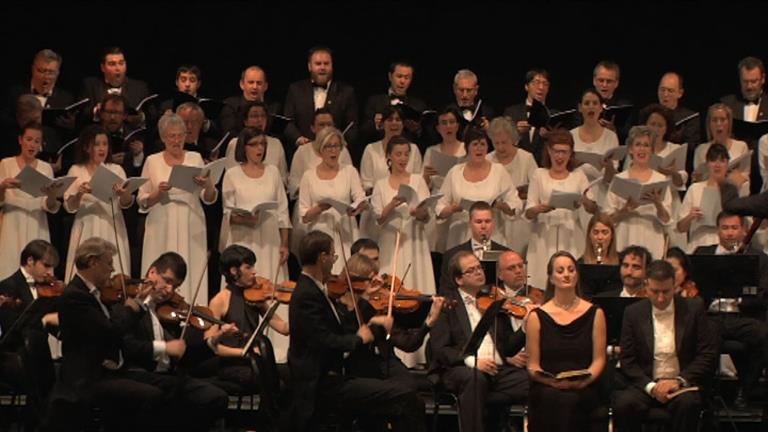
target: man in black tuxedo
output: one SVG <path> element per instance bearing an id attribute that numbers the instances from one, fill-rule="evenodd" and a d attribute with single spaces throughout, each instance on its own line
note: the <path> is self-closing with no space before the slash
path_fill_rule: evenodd
<path id="1" fill-rule="evenodd" d="M 540 163 L 544 144 L 543 140 L 546 136 L 547 128 L 542 128 L 532 127 L 528 122 L 528 117 L 530 108 L 535 99 L 546 106 L 546 101 L 550 87 L 550 77 L 548 71 L 541 69 L 530 69 L 525 76 L 525 84 L 526 98 L 524 102 L 506 108 L 503 115 L 511 120 L 516 125 L 520 138 L 518 146 L 533 154 L 534 160 Z"/>
<path id="2" fill-rule="evenodd" d="M 289 315 L 291 324 L 288 363 L 290 369 L 293 395 L 290 409 L 286 411 L 285 430 L 304 431 L 316 429 L 322 412 L 348 413 L 357 416 L 381 416 L 389 418 L 394 431 L 415 430 L 425 430 L 423 405 L 414 391 L 397 382 L 371 378 L 355 378 L 345 375 L 344 360 L 345 354 L 373 341 L 374 337 L 367 323 L 361 323 L 355 334 L 344 330 L 332 300 L 328 297 L 326 284 L 337 257 L 331 236 L 318 231 L 312 231 L 302 238 L 299 249 L 302 272 L 292 297 Z"/>
<path id="3" fill-rule="evenodd" d="M 722 102 L 731 108 L 734 119 L 744 120 L 753 122 L 768 119 L 768 98 L 764 98 L 765 68 L 763 63 L 759 58 L 753 57 L 746 57 L 739 62 L 738 67 L 741 95 L 730 94 L 721 98 Z M 741 139 L 755 140 L 760 137 L 737 137 Z"/>
<path id="4" fill-rule="evenodd" d="M 407 113 L 420 114 L 427 109 L 425 102 L 418 98 L 407 94 L 413 80 L 414 68 L 410 63 L 402 61 L 392 62 L 389 68 L 388 78 L 390 85 L 386 93 L 370 96 L 366 102 L 361 130 L 365 142 L 373 142 L 381 139 L 383 135 L 382 128 L 382 113 L 386 106 L 404 106 L 409 109 L 403 109 L 404 115 L 404 127 L 403 134 L 410 142 L 419 144 L 424 125 L 420 122 L 421 118 L 409 118 Z"/>
<path id="5" fill-rule="evenodd" d="M 731 108 L 734 120 L 742 120 L 748 122 L 754 122 L 768 120 L 768 97 L 764 96 L 765 75 L 765 66 L 759 58 L 749 56 L 743 59 L 738 64 L 740 87 L 740 95 L 731 94 L 721 98 L 721 102 Z M 756 149 L 755 154 L 752 159 L 751 172 L 751 193 L 757 193 L 761 191 L 762 179 L 759 175 L 760 171 L 758 152 L 756 148 L 762 132 L 754 133 L 747 131 L 743 131 L 738 124 L 733 124 L 734 137 L 747 142 L 750 149 Z"/>
<path id="6" fill-rule="evenodd" d="M 36 284 L 45 283 L 53 279 L 53 271 L 57 264 L 59 256 L 56 249 L 47 241 L 38 239 L 31 242 L 22 250 L 19 270 L 0 283 L 0 299 L 7 304 L 0 308 L 0 328 L 2 335 L 0 342 L 0 381 L 11 383 L 15 389 L 26 393 L 29 407 L 28 412 L 34 415 L 26 420 L 34 423 L 39 415 L 39 411 L 54 381 L 54 367 L 48 342 L 48 329 L 54 330 L 58 325 L 58 315 L 56 311 L 56 298 L 42 297 L 38 295 Z"/>
<path id="7" fill-rule="evenodd" d="M 259 66 L 253 65 L 243 70 L 239 84 L 242 94 L 229 97 L 223 100 L 224 105 L 218 119 L 220 129 L 223 133 L 230 132 L 235 136 L 243 129 L 243 120 L 246 114 L 244 111 L 247 105 L 252 102 L 264 102 L 269 115 L 281 114 L 281 107 L 279 102 L 266 102 L 265 95 L 269 87 L 269 83 L 264 69 Z"/>
<path id="8" fill-rule="evenodd" d="M 696 147 L 701 141 L 701 120 L 699 116 L 690 118 L 698 113 L 680 104 L 680 99 L 684 96 L 683 77 L 677 72 L 670 71 L 662 75 L 657 90 L 658 102 L 672 111 L 674 125 L 668 125 L 673 131 L 671 137 L 671 141 L 679 144 L 688 143 L 687 169 L 692 172 L 693 155 Z M 679 125 L 676 124 L 681 121 L 684 121 Z"/>
<path id="9" fill-rule="evenodd" d="M 620 68 L 618 64 L 609 60 L 602 60 L 593 68 L 593 85 L 600 95 L 602 99 L 603 108 L 627 105 L 633 105 L 632 101 L 626 97 L 622 97 L 616 93 L 620 83 Z M 629 115 L 622 115 L 625 121 L 621 122 L 615 115 L 604 110 L 603 117 L 600 122 L 603 126 L 615 131 L 619 137 L 620 143 L 623 143 L 628 134 L 630 128 L 635 124 L 634 113 L 634 108 L 627 108 L 632 111 Z M 616 124 L 618 120 L 620 124 Z"/>
<path id="10" fill-rule="evenodd" d="M 477 258 L 482 259 L 483 250 L 509 250 L 506 246 L 490 240 L 493 233 L 494 227 L 493 208 L 487 203 L 482 201 L 478 201 L 471 206 L 469 212 L 470 223 L 469 223 L 471 239 L 466 242 L 447 250 L 443 255 L 440 273 L 438 290 L 441 295 L 446 295 L 450 292 L 455 291 L 456 285 L 449 264 L 452 257 L 460 251 L 469 251 L 474 253 Z M 493 269 L 486 268 L 486 280 L 495 280 L 496 276 Z"/>
<path id="11" fill-rule="evenodd" d="M 112 314 L 102 300 L 102 287 L 106 286 L 114 269 L 113 258 L 117 251 L 113 244 L 96 237 L 84 240 L 76 250 L 75 263 L 77 273 L 59 298 L 59 319 L 63 353 L 63 360 L 58 379 L 49 400 L 48 412 L 40 430 L 62 431 L 79 430 L 85 425 L 91 415 L 90 406 L 101 407 L 106 430 L 135 431 L 147 426 L 159 414 L 152 409 L 162 406 L 163 392 L 157 387 L 132 380 L 126 376 L 123 353 L 123 337 L 125 328 L 113 319 Z M 135 299 L 125 299 L 125 304 L 135 312 L 139 312 L 140 304 L 149 292 L 144 288 Z"/>
<path id="12" fill-rule="evenodd" d="M 659 259 L 650 264 L 645 282 L 650 299 L 634 303 L 625 310 L 621 336 L 620 370 L 630 384 L 628 388 L 616 392 L 614 405 L 618 431 L 640 431 L 643 419 L 650 408 L 666 408 L 671 415 L 669 431 L 696 431 L 702 404 L 704 387 L 715 368 L 718 355 L 717 343 L 708 328 L 705 314 L 700 302 L 674 296 L 674 270 L 670 264 Z M 684 388 L 698 386 L 698 391 L 686 392 L 670 398 L 670 394 Z"/>
<path id="13" fill-rule="evenodd" d="M 326 47 L 313 47 L 309 51 L 307 64 L 310 78 L 293 83 L 289 86 L 284 107 L 284 114 L 293 120 L 286 126 L 285 137 L 287 142 L 298 146 L 306 144 L 314 139 L 314 134 L 311 129 L 313 114 L 317 109 L 325 107 L 329 110 L 340 130 L 345 130 L 351 122 L 353 124 L 345 136 L 347 142 L 352 143 L 350 150 L 353 154 L 354 160 L 359 160 L 363 150 L 357 145 L 358 111 L 354 89 L 345 83 L 333 80 L 333 70 L 332 51 Z"/>
<path id="14" fill-rule="evenodd" d="M 482 317 L 475 300 L 479 291 L 484 287 L 486 282 L 484 270 L 476 256 L 470 251 L 460 251 L 451 257 L 448 266 L 457 289 L 445 292 L 446 301 L 457 301 L 457 307 L 443 312 L 431 334 L 431 356 L 430 373 L 440 373 L 447 389 L 458 394 L 461 410 L 460 429 L 466 431 L 499 430 L 491 426 L 485 427 L 484 409 L 489 392 L 500 393 L 509 404 L 526 401 L 528 391 L 527 372 L 511 365 L 511 358 L 525 346 L 525 336 L 523 332 L 513 332 L 509 318 L 502 313 L 484 337 L 476 355 L 464 356 L 462 352 Z M 502 422 L 505 416 L 496 413 L 488 416 L 487 423 Z"/>
<path id="15" fill-rule="evenodd" d="M 732 354 L 739 376 L 740 389 L 734 404 L 738 408 L 743 409 L 754 395 L 761 373 L 768 361 L 768 328 L 765 321 L 766 313 L 766 288 L 768 288 L 768 256 L 758 249 L 748 249 L 746 253 L 759 255 L 759 281 L 756 295 L 742 297 L 738 299 L 715 299 L 709 307 L 710 313 L 718 313 L 711 321 L 723 340 L 735 340 L 747 345 L 746 354 Z M 699 246 L 693 254 L 720 255 L 735 254 L 747 235 L 744 217 L 722 211 L 717 217 L 719 243 L 714 245 Z"/>
<path id="16" fill-rule="evenodd" d="M 121 95 L 125 101 L 127 114 L 125 120 L 129 125 L 135 128 L 156 121 L 156 112 L 150 109 L 146 112 L 128 113 L 128 109 L 136 109 L 143 100 L 151 94 L 145 82 L 131 78 L 127 76 L 127 61 L 121 47 L 110 47 L 104 50 L 100 63 L 100 69 L 103 77 L 88 77 L 84 79 L 80 99 L 86 98 L 90 99 L 83 110 L 86 122 L 97 120 L 104 98 L 108 95 Z"/>
<path id="17" fill-rule="evenodd" d="M 62 63 L 62 57 L 57 53 L 49 49 L 44 49 L 36 53 L 31 66 L 30 82 L 12 86 L 9 91 L 7 104 L 4 108 L 3 122 L 8 131 L 15 130 L 17 101 L 21 95 L 30 94 L 39 100 L 41 107 L 59 109 L 67 107 L 74 102 L 74 97 L 70 92 L 56 85 Z M 57 135 L 64 140 L 70 139 L 74 135 L 75 119 L 75 114 L 58 117 L 54 123 L 44 125 L 54 129 Z"/>
<path id="18" fill-rule="evenodd" d="M 472 125 L 487 129 L 491 120 L 494 116 L 494 111 L 491 106 L 481 99 L 478 99 L 479 91 L 479 83 L 477 75 L 472 71 L 468 69 L 462 69 L 457 72 L 454 77 L 452 88 L 454 95 L 454 102 L 448 105 L 446 109 L 454 109 L 460 114 L 458 138 L 463 141 L 464 133 L 468 126 Z M 478 103 L 480 106 L 478 110 Z"/>
<path id="19" fill-rule="evenodd" d="M 174 252 L 165 252 L 151 264 L 144 281 L 151 287 L 149 295 L 141 303 L 137 313 L 125 305 L 116 304 L 111 312 L 126 330 L 123 340 L 126 376 L 135 381 L 151 385 L 162 390 L 170 402 L 168 412 L 154 424 L 173 429 L 208 431 L 215 421 L 223 416 L 228 402 L 228 393 L 206 381 L 178 373 L 178 367 L 191 367 L 211 354 L 211 349 L 203 342 L 202 331 L 190 326 L 183 337 L 180 325 L 159 320 L 157 308 L 172 297 L 175 289 L 185 279 L 187 267 L 182 257 Z M 216 340 L 221 333 L 210 337 Z"/>

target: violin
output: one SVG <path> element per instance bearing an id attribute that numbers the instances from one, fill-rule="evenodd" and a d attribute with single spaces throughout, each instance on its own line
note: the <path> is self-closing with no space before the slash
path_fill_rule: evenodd
<path id="1" fill-rule="evenodd" d="M 395 294 L 393 301 L 393 308 L 396 313 L 409 313 L 417 311 L 422 303 L 432 301 L 434 296 L 424 294 L 417 290 L 402 288 Z M 389 289 L 382 288 L 369 295 L 367 300 L 377 313 L 386 313 L 388 309 L 390 294 Z M 444 308 L 449 309 L 454 307 L 459 303 L 455 300 L 446 299 L 443 305 Z"/>
<path id="2" fill-rule="evenodd" d="M 135 297 L 144 281 L 140 279 L 133 279 L 124 274 L 115 274 L 109 279 L 105 285 L 99 288 L 101 301 L 107 306 L 123 302 L 126 294 L 129 297 Z M 125 296 L 123 290 L 123 286 L 125 286 Z"/>
<path id="3" fill-rule="evenodd" d="M 189 312 L 189 305 L 180 294 L 174 293 L 168 300 L 156 306 L 156 314 L 161 322 L 167 324 L 178 325 L 184 322 Z M 203 331 L 207 330 L 214 324 L 225 325 L 225 322 L 214 317 L 212 311 L 208 307 L 202 306 L 194 306 L 192 309 L 192 316 L 189 323 L 194 327 Z"/>
<path id="4" fill-rule="evenodd" d="M 20 307 L 22 303 L 21 299 L 16 298 L 11 296 L 1 295 L 0 296 L 0 307 L 14 308 L 19 307 Z"/>
<path id="5" fill-rule="evenodd" d="M 329 297 L 333 299 L 341 298 L 348 290 L 348 283 L 346 279 L 343 275 L 332 275 L 326 282 Z M 351 280 L 353 290 L 358 294 L 364 293 L 368 286 L 368 279 L 362 280 L 358 277 L 352 275 Z"/>
<path id="6" fill-rule="evenodd" d="M 46 298 L 57 297 L 64 293 L 63 292 L 66 285 L 63 281 L 51 277 L 39 282 L 35 282 L 35 287 L 37 292 L 38 298 L 42 297 Z"/>
<path id="7" fill-rule="evenodd" d="M 698 296 L 699 292 L 698 288 L 696 284 L 693 280 L 688 280 L 683 283 L 681 288 L 680 295 L 684 298 L 693 298 Z"/>
<path id="8" fill-rule="evenodd" d="M 281 303 L 286 304 L 290 303 L 291 296 L 296 286 L 295 281 L 285 281 L 275 286 L 274 282 L 256 275 L 254 284 L 248 287 L 243 290 L 243 296 L 246 302 L 251 305 L 266 302 L 267 300 L 274 299 Z"/>
<path id="9" fill-rule="evenodd" d="M 497 300 L 505 299 L 501 309 L 507 314 L 519 319 L 523 319 L 528 313 L 527 302 L 532 302 L 533 300 L 529 298 L 521 296 L 516 296 L 512 298 L 507 298 L 504 291 L 500 287 L 493 286 L 487 291 L 483 290 L 478 293 L 476 300 L 477 308 L 483 313 Z"/>

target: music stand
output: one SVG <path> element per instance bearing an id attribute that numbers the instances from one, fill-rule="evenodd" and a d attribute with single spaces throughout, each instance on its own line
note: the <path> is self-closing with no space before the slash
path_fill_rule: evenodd
<path id="1" fill-rule="evenodd" d="M 617 346 L 620 342 L 621 332 L 623 321 L 623 317 L 625 309 L 636 302 L 644 299 L 637 297 L 595 297 L 591 300 L 602 309 L 606 317 L 607 337 L 607 344 Z"/>
<path id="2" fill-rule="evenodd" d="M 582 263 L 578 265 L 582 292 L 584 296 L 590 299 L 602 293 L 619 289 L 623 286 L 620 273 L 620 267 L 616 265 L 586 264 Z"/>
<path id="3" fill-rule="evenodd" d="M 498 261 L 498 257 L 505 251 L 501 250 L 485 250 L 481 252 L 480 257 L 480 261 L 485 273 L 486 278 L 486 282 L 493 285 L 497 285 L 498 278 L 497 265 Z"/>
<path id="4" fill-rule="evenodd" d="M 472 355 L 476 356 L 474 357 L 477 362 L 477 353 L 484 337 L 489 330 L 495 318 L 500 312 L 502 306 L 506 299 L 501 299 L 492 303 L 485 312 L 472 333 L 462 351 L 462 356 L 465 357 Z"/>
<path id="5" fill-rule="evenodd" d="M 754 287 L 758 285 L 759 256 L 752 254 L 739 254 L 737 255 L 690 255 L 692 266 L 692 277 L 699 289 L 700 295 L 704 300 L 706 304 L 710 304 L 713 299 L 720 298 L 741 298 L 745 293 L 744 287 Z"/>

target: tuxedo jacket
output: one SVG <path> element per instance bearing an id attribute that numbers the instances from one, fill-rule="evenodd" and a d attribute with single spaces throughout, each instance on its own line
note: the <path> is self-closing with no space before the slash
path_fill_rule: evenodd
<path id="1" fill-rule="evenodd" d="M 59 316 L 63 355 L 60 377 L 61 384 L 75 391 L 87 390 L 88 386 L 102 377 L 106 371 L 102 365 L 105 359 L 117 360 L 119 351 L 122 347 L 124 330 L 115 319 L 107 318 L 97 300 L 90 292 L 82 279 L 77 274 L 65 289 L 59 300 Z"/>
<path id="2" fill-rule="evenodd" d="M 431 372 L 439 372 L 451 367 L 464 365 L 463 351 L 472 334 L 472 330 L 467 310 L 457 288 L 444 294 L 447 300 L 453 300 L 457 302 L 456 307 L 443 311 L 430 334 L 431 356 L 429 368 Z M 502 312 L 498 316 L 496 324 L 491 326 L 491 335 L 496 337 L 496 348 L 502 359 L 513 356 L 525 346 L 525 335 L 521 328 L 518 332 L 513 332 L 509 316 Z"/>
<path id="3" fill-rule="evenodd" d="M 395 97 L 385 93 L 370 96 L 367 100 L 364 109 L 364 116 L 361 122 L 361 135 L 364 142 L 368 143 L 383 139 L 383 130 L 376 130 L 374 118 L 377 113 L 382 113 L 386 107 L 391 106 L 391 101 Z M 422 100 L 413 96 L 397 96 L 396 98 L 400 100 L 418 112 L 422 112 L 427 109 L 426 103 Z M 404 128 L 403 135 L 413 143 L 419 143 L 420 136 L 413 133 Z M 427 125 L 422 124 L 422 132 Z"/>
<path id="4" fill-rule="evenodd" d="M 34 301 L 31 291 L 21 270 L 17 270 L 11 276 L 0 282 L 0 295 L 19 300 L 21 301 L 20 305 L 13 307 L 0 307 L 0 328 L 2 328 L 4 341 L 1 347 L 2 351 L 19 349 L 23 338 L 23 331 L 26 326 L 31 325 L 37 327 L 41 327 L 39 320 L 43 314 L 43 310 L 35 305 L 21 317 L 22 312 Z M 7 334 L 19 317 L 25 321 L 17 324 L 12 334 Z M 55 299 L 43 299 L 39 302 L 47 302 L 52 304 Z"/>
<path id="5" fill-rule="evenodd" d="M 675 296 L 674 301 L 675 343 L 680 370 L 680 376 L 692 385 L 704 385 L 714 372 L 719 351 L 717 342 L 707 324 L 705 313 L 700 302 Z M 631 384 L 641 389 L 653 380 L 654 348 L 654 334 L 651 301 L 642 300 L 626 308 L 622 323 L 620 364 L 621 371 Z"/>
<path id="6" fill-rule="evenodd" d="M 82 111 L 84 118 L 86 124 L 92 122 L 93 118 L 93 107 L 102 101 L 107 94 L 108 86 L 102 77 L 86 77 L 83 82 L 83 87 L 80 95 L 80 99 L 86 98 L 90 99 Z M 122 87 L 121 93 L 127 104 L 126 111 L 130 108 L 134 108 L 145 98 L 150 95 L 150 90 L 145 82 L 128 77 L 126 77 L 126 80 Z M 149 119 L 150 114 L 146 114 Z M 150 124 L 150 119 L 146 122 Z"/>
<path id="7" fill-rule="evenodd" d="M 42 108 L 63 108 L 75 102 L 73 95 L 68 91 L 55 85 L 51 95 L 47 98 L 46 103 Z M 15 119 L 16 105 L 19 97 L 24 94 L 31 94 L 30 84 L 28 83 L 25 85 L 14 85 L 9 91 L 9 97 L 8 102 Z"/>
<path id="8" fill-rule="evenodd" d="M 293 393 L 291 408 L 291 417 L 298 430 L 308 430 L 308 424 L 315 411 L 317 395 L 323 380 L 334 374 L 339 378 L 343 373 L 344 353 L 353 351 L 362 344 L 362 339 L 353 333 L 347 333 L 334 314 L 331 305 L 324 294 L 311 278 L 303 274 L 299 278 L 291 300 L 291 307 L 289 311 L 289 319 L 291 323 L 290 344 L 288 363 L 291 374 Z"/>
<path id="9" fill-rule="evenodd" d="M 224 133 L 229 132 L 232 134 L 231 139 L 237 136 L 244 126 L 244 109 L 249 102 L 241 95 L 233 96 L 224 99 L 222 108 L 218 120 L 220 130 Z M 266 102 L 267 110 L 269 114 L 279 114 L 283 111 L 279 102 Z"/>
<path id="10" fill-rule="evenodd" d="M 448 293 L 456 290 L 457 287 L 451 274 L 451 270 L 449 264 L 452 257 L 460 251 L 466 251 L 473 252 L 472 249 L 471 240 L 469 240 L 448 250 L 443 254 L 440 275 L 440 279 L 438 287 L 438 291 L 442 294 Z M 505 251 L 510 250 L 505 246 L 493 241 L 491 241 L 491 250 L 501 250 Z M 496 279 L 495 274 L 492 280 L 486 280 L 486 283 L 493 283 Z"/>
<path id="11" fill-rule="evenodd" d="M 150 372 L 155 371 L 158 362 L 154 359 L 153 348 L 154 334 L 150 312 L 142 307 L 137 313 L 123 305 L 115 305 L 112 310 L 114 321 L 120 322 L 120 327 L 125 330 L 123 337 L 123 353 L 127 368 L 138 368 Z M 204 359 L 204 354 L 211 352 L 203 342 L 201 331 L 191 326 L 185 336 L 187 348 L 181 362 L 192 365 L 193 359 Z M 179 325 L 169 325 L 161 322 L 165 335 L 166 340 L 178 339 L 182 333 Z"/>
<path id="12" fill-rule="evenodd" d="M 459 107 L 457 102 L 454 101 L 449 104 L 447 108 L 455 110 L 459 113 L 459 130 L 457 136 L 459 140 L 464 141 L 464 134 L 467 128 L 471 123 L 465 119 L 462 114 L 463 109 Z M 492 107 L 483 100 L 482 104 L 479 111 L 475 117 L 472 124 L 479 126 L 481 120 L 484 116 L 490 122 L 493 118 L 495 113 Z M 473 112 L 476 106 L 476 105 L 472 107 Z M 479 97 L 476 102 L 480 100 Z"/>
<path id="13" fill-rule="evenodd" d="M 721 102 L 731 108 L 734 119 L 743 119 L 745 100 L 739 95 L 731 94 L 721 98 Z M 768 95 L 763 94 L 760 99 L 760 103 L 756 120 L 764 120 L 768 119 Z"/>
<path id="14" fill-rule="evenodd" d="M 293 82 L 288 89 L 284 107 L 284 115 L 292 119 L 286 127 L 285 136 L 290 144 L 295 145 L 296 140 L 303 136 L 314 140 L 314 135 L 310 128 L 315 110 L 314 103 L 314 90 L 310 79 Z M 358 116 L 358 108 L 354 90 L 351 86 L 332 79 L 329 87 L 325 106 L 332 114 L 335 126 L 340 130 L 344 130 L 350 122 L 355 122 L 345 136 L 346 141 L 352 146 L 357 142 Z"/>
<path id="15" fill-rule="evenodd" d="M 531 153 L 532 153 L 537 164 L 541 164 L 541 158 L 544 145 L 544 141 L 540 134 L 540 128 L 535 128 L 532 139 L 530 133 L 521 134 L 518 146 Z M 529 108 L 525 102 L 511 106 L 505 109 L 503 115 L 511 120 L 514 127 L 518 121 L 527 120 L 527 113 Z"/>

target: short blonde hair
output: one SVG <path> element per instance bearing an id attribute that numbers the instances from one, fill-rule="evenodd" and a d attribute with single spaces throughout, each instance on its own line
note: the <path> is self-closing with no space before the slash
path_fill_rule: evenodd
<path id="1" fill-rule="evenodd" d="M 347 144 L 342 133 L 334 127 L 327 127 L 320 130 L 317 134 L 315 139 L 312 144 L 315 150 L 319 153 L 329 144 L 331 138 L 335 136 L 339 138 L 343 150 L 347 145 Z"/>

